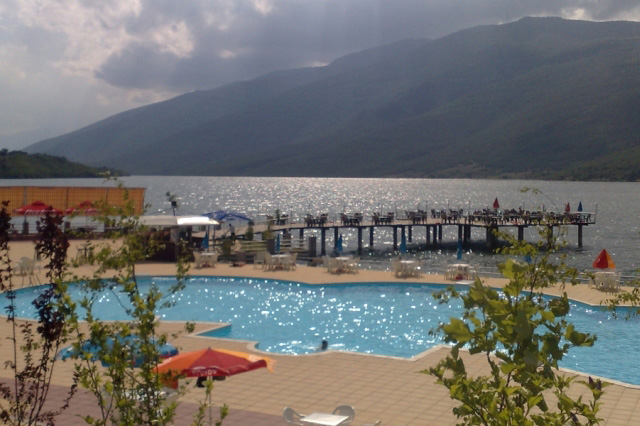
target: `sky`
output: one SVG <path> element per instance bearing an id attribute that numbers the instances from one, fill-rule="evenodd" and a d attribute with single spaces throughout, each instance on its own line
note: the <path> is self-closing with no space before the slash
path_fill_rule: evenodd
<path id="1" fill-rule="evenodd" d="M 558 16 L 566 18 L 598 21 L 621 20 L 640 21 L 640 2 L 636 0 L 0 0 L 0 148 L 20 149 L 40 140 L 72 131 L 125 110 L 160 101 L 191 91 L 209 89 L 234 81 L 251 79 L 275 70 L 324 65 L 346 54 L 408 38 L 436 38 L 473 26 L 511 22 L 526 16 Z"/>

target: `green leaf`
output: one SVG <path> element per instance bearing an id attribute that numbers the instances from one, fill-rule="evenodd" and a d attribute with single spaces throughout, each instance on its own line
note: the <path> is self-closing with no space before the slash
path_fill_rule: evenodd
<path id="1" fill-rule="evenodd" d="M 443 326 L 443 330 L 449 339 L 453 340 L 455 342 L 464 343 L 468 342 L 472 338 L 472 334 L 468 326 L 465 322 L 461 320 L 456 318 L 452 318 L 450 323 Z"/>

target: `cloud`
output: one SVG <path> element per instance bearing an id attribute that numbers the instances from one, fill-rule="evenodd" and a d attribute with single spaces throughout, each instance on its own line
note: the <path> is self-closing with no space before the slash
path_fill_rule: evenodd
<path id="1" fill-rule="evenodd" d="M 439 0 L 308 0 L 242 0 L 186 1 L 186 2 L 142 0 L 129 8 L 122 6 L 107 10 L 109 35 L 115 33 L 117 42 L 104 47 L 94 75 L 112 85 L 127 88 L 172 90 L 176 92 L 214 87 L 236 79 L 250 78 L 278 69 L 304 66 L 315 63 L 326 63 L 344 54 L 406 38 L 437 37 L 464 28 L 481 24 L 509 22 L 524 16 L 563 16 L 573 18 L 601 20 L 640 17 L 637 1 L 570 0 L 566 1 L 515 2 L 511 0 L 480 2 L 473 0 L 446 2 Z M 105 10 L 93 9 L 101 14 Z"/>
<path id="2" fill-rule="evenodd" d="M 543 0 L 532 2 L 509 0 L 461 0 L 450 2 L 439 0 L 169 0 L 4 0 L 0 6 L 0 110 L 0 141 L 22 132 L 47 129 L 50 134 L 63 133 L 120 111 L 189 91 L 215 87 L 232 81 L 248 79 L 279 69 L 325 64 L 344 54 L 408 38 L 436 38 L 467 27 L 508 22 L 527 16 L 560 16 L 576 19 L 599 20 L 640 20 L 640 6 L 636 0 Z"/>

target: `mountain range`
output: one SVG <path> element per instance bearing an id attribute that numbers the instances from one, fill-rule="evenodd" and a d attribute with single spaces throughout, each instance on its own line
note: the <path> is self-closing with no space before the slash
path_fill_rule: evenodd
<path id="1" fill-rule="evenodd" d="M 25 151 L 61 155 L 86 165 L 114 167 L 136 175 L 217 175 L 240 176 L 515 178 L 638 181 L 640 177 L 640 22 L 579 22 L 558 18 L 525 18 L 508 24 L 474 27 L 437 39 L 405 40 L 341 57 L 327 66 L 277 71 L 249 81 L 236 82 L 215 89 L 184 94 L 173 99 L 123 112 L 68 134 L 33 144 Z"/>

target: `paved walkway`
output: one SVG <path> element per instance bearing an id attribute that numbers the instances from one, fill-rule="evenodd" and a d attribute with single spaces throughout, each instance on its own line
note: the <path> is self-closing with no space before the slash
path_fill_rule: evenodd
<path id="1" fill-rule="evenodd" d="M 404 359 L 329 351 L 319 354 L 299 356 L 269 355 L 277 361 L 274 374 L 262 369 L 234 376 L 216 384 L 213 396 L 215 405 L 228 403 L 232 413 L 225 425 L 271 425 L 284 424 L 281 415 L 284 406 L 290 406 L 303 413 L 332 411 L 339 404 L 351 404 L 356 410 L 355 426 L 381 419 L 385 425 L 451 425 L 457 422 L 451 411 L 454 405 L 445 388 L 434 383 L 433 377 L 418 373 L 438 362 L 447 352 L 447 348 L 435 348 L 413 359 Z M 312 283 L 405 281 L 418 282 L 446 282 L 442 276 L 431 275 L 409 280 L 395 279 L 389 271 L 362 271 L 355 275 L 330 275 L 324 268 L 298 267 L 296 271 L 265 272 L 250 265 L 236 268 L 217 264 L 215 268 L 193 269 L 191 275 L 248 276 L 290 280 Z M 640 425 L 640 387 L 616 384 L 607 388 L 600 413 L 607 425 Z M 237 350 L 254 351 L 252 343 L 200 337 L 196 334 L 214 325 L 199 323 L 193 335 L 182 334 L 171 342 L 184 351 L 217 346 Z M 182 401 L 176 425 L 189 424 L 197 402 L 202 396 L 202 390 L 191 387 Z M 566 288 L 570 297 L 589 303 L 597 304 L 608 296 L 586 285 Z M 58 364 L 54 376 L 54 384 L 64 387 L 70 385 L 72 368 L 71 361 Z M 138 274 L 170 275 L 174 272 L 171 264 L 139 264 Z M 74 414 L 87 412 L 92 403 L 90 395 L 78 398 L 64 416 L 74 422 Z M 21 253 L 32 255 L 32 242 L 12 243 L 12 258 L 18 259 Z M 465 356 L 471 372 L 486 371 L 486 365 L 482 357 Z M 5 338 L 8 332 L 5 326 L 0 331 L 0 359 L 6 360 L 10 355 Z M 161 329 L 169 333 L 181 330 L 183 323 L 161 322 Z M 505 280 L 491 279 L 486 282 L 493 286 L 502 286 Z M 8 377 L 6 370 L 0 369 L 0 377 Z M 560 289 L 551 289 L 557 294 Z"/>

